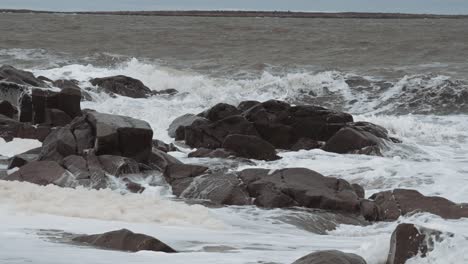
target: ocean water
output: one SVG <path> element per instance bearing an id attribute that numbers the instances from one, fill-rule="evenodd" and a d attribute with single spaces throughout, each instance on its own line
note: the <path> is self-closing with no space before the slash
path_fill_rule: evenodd
<path id="1" fill-rule="evenodd" d="M 111 16 L 0 14 L 0 64 L 9 64 L 52 79 L 76 79 L 93 96 L 93 101 L 83 102 L 82 107 L 109 113 L 130 116 L 148 121 L 154 131 L 154 137 L 171 143 L 166 130 L 173 119 L 185 113 L 197 113 L 220 102 L 236 104 L 244 100 L 280 99 L 293 103 L 314 103 L 350 112 L 358 120 L 374 122 L 388 129 L 391 135 L 404 141 L 385 150 L 382 157 L 332 154 L 319 150 L 278 153 L 283 158 L 279 161 L 229 164 L 221 160 L 187 158 L 188 149 L 170 153 L 185 162 L 229 167 L 233 170 L 255 167 L 274 169 L 289 167 L 304 167 L 364 186 L 367 197 L 376 192 L 398 188 L 416 189 L 426 195 L 438 195 L 457 202 L 468 202 L 468 98 L 467 94 L 468 68 L 468 20 L 347 20 L 319 19 L 139 17 Z M 335 249 L 360 254 L 370 264 L 383 264 L 386 260 L 391 234 L 398 223 L 407 222 L 456 234 L 438 243 L 427 258 L 416 257 L 409 263 L 458 264 L 468 263 L 468 219 L 448 220 L 429 214 L 418 214 L 401 218 L 396 222 L 382 222 L 366 225 L 356 225 L 359 221 L 350 216 L 338 216 L 312 210 L 294 209 L 265 210 L 253 207 L 210 207 L 198 204 L 189 204 L 175 198 L 159 175 L 151 175 L 150 179 L 138 179 L 147 189 L 141 194 L 129 194 L 120 189 L 110 190 L 65 189 L 53 186 L 42 187 L 26 183 L 0 182 L 0 263 L 196 263 L 237 264 L 270 263 L 287 264 L 316 250 Z M 177 254 L 147 252 L 129 253 L 100 250 L 67 243 L 70 234 L 105 232 L 124 228 L 154 236 L 181 252 Z M 89 82 L 91 78 L 108 76 L 122 74 L 142 80 L 152 90 L 177 89 L 180 94 L 139 99 L 99 94 Z M 18 139 L 10 143 L 0 142 L 0 156 L 11 156 L 41 145 L 36 141 Z"/>

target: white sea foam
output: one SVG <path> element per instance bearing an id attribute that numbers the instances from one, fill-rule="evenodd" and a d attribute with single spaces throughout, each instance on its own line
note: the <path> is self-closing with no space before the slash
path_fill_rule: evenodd
<path id="1" fill-rule="evenodd" d="M 63 188 L 51 185 L 47 186 L 40 186 L 28 183 L 0 181 L 0 205 L 12 205 L 12 209 L 21 212 L 58 215 L 63 216 L 132 222 L 145 222 L 162 224 L 183 225 L 196 225 L 213 228 L 223 228 L 223 223 L 211 215 L 207 209 L 202 206 L 196 205 L 186 205 L 182 203 L 173 202 L 154 195 L 136 194 L 131 194 L 121 195 L 120 193 L 109 190 L 91 190 L 80 188 L 75 189 Z"/>
<path id="2" fill-rule="evenodd" d="M 42 146 L 42 143 L 40 141 L 32 139 L 25 139 L 15 138 L 11 141 L 10 142 L 6 142 L 2 139 L 0 137 L 0 155 L 10 157 L 27 151 L 32 149 L 37 148 Z"/>

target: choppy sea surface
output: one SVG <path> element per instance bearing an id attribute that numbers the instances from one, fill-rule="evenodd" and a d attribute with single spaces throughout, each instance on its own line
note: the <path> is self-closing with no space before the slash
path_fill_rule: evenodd
<path id="1" fill-rule="evenodd" d="M 279 153 L 283 158 L 278 161 L 228 165 L 237 170 L 252 167 L 271 168 L 304 167 L 364 186 L 367 196 L 379 191 L 400 188 L 415 189 L 426 195 L 438 195 L 457 202 L 468 202 L 468 20 L 423 19 L 417 20 L 229 18 L 149 17 L 25 14 L 0 14 L 0 64 L 8 64 L 53 79 L 77 79 L 82 87 L 89 88 L 94 101 L 83 102 L 82 107 L 109 113 L 131 116 L 150 122 L 155 138 L 171 142 L 166 130 L 173 119 L 185 113 L 197 113 L 220 102 L 236 104 L 241 101 L 279 99 L 294 103 L 313 103 L 352 113 L 356 119 L 373 122 L 386 128 L 404 142 L 384 151 L 383 157 L 333 154 L 318 150 Z M 448 220 L 429 214 L 418 214 L 401 218 L 396 222 L 383 222 L 362 226 L 353 224 L 355 219 L 340 219 L 322 212 L 298 209 L 265 210 L 253 207 L 209 207 L 198 204 L 188 204 L 174 198 L 166 185 L 154 187 L 142 180 L 147 189 L 141 194 L 124 194 L 119 190 L 64 189 L 53 186 L 42 187 L 26 183 L 0 182 L 0 263 L 72 264 L 77 263 L 206 263 L 227 264 L 276 263 L 287 264 L 315 250 L 334 249 L 360 254 L 370 264 L 385 264 L 391 234 L 398 223 L 409 222 L 456 234 L 437 244 L 427 258 L 416 257 L 409 263 L 468 264 L 468 219 Z M 100 233 L 124 228 L 154 236 L 183 253 L 171 254 L 149 252 L 129 253 L 101 250 L 62 243 L 70 233 Z M 175 96 L 156 96 L 146 99 L 136 99 L 98 94 L 88 80 L 118 74 L 127 75 L 139 79 L 153 90 L 174 88 L 180 92 Z M 17 140 L 8 143 L 0 142 L 0 155 L 10 156 L 38 146 L 36 141 Z M 188 163 L 223 164 L 221 160 L 187 158 L 188 148 L 171 154 Z M 160 179 L 161 175 L 154 175 L 152 181 Z"/>

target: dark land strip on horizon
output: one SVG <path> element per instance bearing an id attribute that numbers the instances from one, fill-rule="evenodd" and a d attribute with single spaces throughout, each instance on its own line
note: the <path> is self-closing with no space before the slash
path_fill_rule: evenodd
<path id="1" fill-rule="evenodd" d="M 75 14 L 98 15 L 111 15 L 156 16 L 183 16 L 206 17 L 267 17 L 290 18 L 351 18 L 374 19 L 416 19 L 433 18 L 464 19 L 468 19 L 468 15 L 449 15 L 427 14 L 388 13 L 353 12 L 341 12 L 337 13 L 317 12 L 303 12 L 281 11 L 200 11 L 196 10 L 190 11 L 79 11 L 75 12 L 67 11 L 44 11 L 21 9 L 0 9 L 0 13 L 28 13 L 51 14 Z"/>

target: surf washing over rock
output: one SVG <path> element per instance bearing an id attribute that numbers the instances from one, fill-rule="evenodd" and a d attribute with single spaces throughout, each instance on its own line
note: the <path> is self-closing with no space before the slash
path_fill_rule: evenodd
<path id="1" fill-rule="evenodd" d="M 73 52 L 16 48 L 0 48 L 0 132 L 0 246 L 0 262 L 65 263 L 155 263 L 346 263 L 393 264 L 468 263 L 465 250 L 468 245 L 468 188 L 465 183 L 468 179 L 468 135 L 467 80 L 437 69 L 423 73 L 403 64 L 377 74 L 361 69 L 314 69 L 271 65 L 260 70 L 249 64 L 227 72 L 224 63 L 217 69 L 208 67 L 214 61 L 178 61 L 130 56 L 118 45 L 123 54 L 98 53 L 83 58 Z"/>

